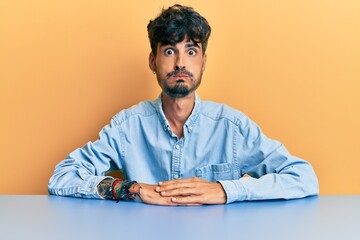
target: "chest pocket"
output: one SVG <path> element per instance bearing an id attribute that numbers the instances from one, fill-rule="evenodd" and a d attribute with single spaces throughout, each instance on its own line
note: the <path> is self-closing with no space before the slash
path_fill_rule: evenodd
<path id="1" fill-rule="evenodd" d="M 197 168 L 195 172 L 196 177 L 198 177 L 208 181 L 215 182 L 221 180 L 233 180 L 234 178 L 233 174 L 234 170 L 232 164 L 230 163 L 222 163 L 220 164 L 213 164 L 207 165 L 203 167 Z"/>

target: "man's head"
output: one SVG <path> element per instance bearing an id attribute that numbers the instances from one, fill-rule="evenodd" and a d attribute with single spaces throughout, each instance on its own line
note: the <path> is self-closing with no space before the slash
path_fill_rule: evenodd
<path id="1" fill-rule="evenodd" d="M 152 53 L 156 56 L 157 52 L 157 48 L 158 44 L 173 44 L 181 42 L 186 38 L 196 43 L 201 43 L 202 49 L 204 55 L 206 50 L 208 41 L 211 32 L 211 28 L 206 19 L 203 17 L 192 8 L 177 4 L 167 9 L 163 9 L 160 15 L 155 19 L 150 21 L 147 27 L 148 31 L 148 35 L 150 42 Z"/>
<path id="2" fill-rule="evenodd" d="M 173 98 L 180 98 L 185 97 L 192 93 L 197 89 L 201 82 L 202 75 L 205 69 L 206 61 L 206 55 L 205 53 L 208 39 L 210 35 L 211 29 L 206 19 L 201 16 L 191 8 L 179 5 L 175 5 L 165 10 L 155 19 L 148 24 L 148 32 L 152 51 L 149 57 L 149 65 L 151 70 L 156 74 L 158 82 L 164 93 Z"/>

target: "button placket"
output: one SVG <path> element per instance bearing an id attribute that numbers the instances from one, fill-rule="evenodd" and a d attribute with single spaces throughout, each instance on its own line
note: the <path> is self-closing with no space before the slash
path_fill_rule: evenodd
<path id="1" fill-rule="evenodd" d="M 172 179 L 179 179 L 181 174 L 181 152 L 182 144 L 181 144 L 183 140 L 181 140 L 177 142 L 173 145 L 172 164 L 172 171 L 171 173 Z"/>

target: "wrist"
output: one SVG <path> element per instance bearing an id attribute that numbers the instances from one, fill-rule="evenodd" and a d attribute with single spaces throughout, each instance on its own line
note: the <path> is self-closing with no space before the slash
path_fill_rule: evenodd
<path id="1" fill-rule="evenodd" d="M 220 200 L 221 204 L 226 204 L 227 202 L 227 194 L 223 186 L 220 181 L 215 182 L 220 186 L 221 191 L 218 191 L 221 193 Z"/>
<path id="2" fill-rule="evenodd" d="M 117 201 L 121 200 L 130 201 L 138 199 L 140 199 L 140 192 L 141 186 L 135 181 L 134 181 L 115 179 L 111 186 L 111 190 L 113 199 Z"/>
<path id="3" fill-rule="evenodd" d="M 97 185 L 97 190 L 99 195 L 103 198 L 106 199 L 112 199 L 113 197 L 112 192 L 110 191 L 112 183 L 113 183 L 114 179 L 111 179 L 107 178 L 103 180 Z"/>

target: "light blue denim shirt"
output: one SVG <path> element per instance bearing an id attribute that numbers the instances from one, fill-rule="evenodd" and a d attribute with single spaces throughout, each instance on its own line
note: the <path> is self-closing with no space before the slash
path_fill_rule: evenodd
<path id="1" fill-rule="evenodd" d="M 97 191 L 97 184 L 106 178 L 105 174 L 118 169 L 123 173 L 126 179 L 135 180 L 140 183 L 155 184 L 161 181 L 184 178 L 197 177 L 210 181 L 219 181 L 227 194 L 227 204 L 236 201 L 271 199 L 285 199 L 298 198 L 318 194 L 318 181 L 311 165 L 306 161 L 291 155 L 282 144 L 265 136 L 257 125 L 241 112 L 225 105 L 209 101 L 201 101 L 196 93 L 194 108 L 183 129 L 184 136 L 180 139 L 173 133 L 169 123 L 164 114 L 161 101 L 161 96 L 155 101 L 144 101 L 115 115 L 109 124 L 101 130 L 98 140 L 91 142 L 69 154 L 67 158 L 58 164 L 49 182 L 49 194 L 91 198 L 101 198 Z M 252 177 L 242 177 L 246 174 Z"/>

